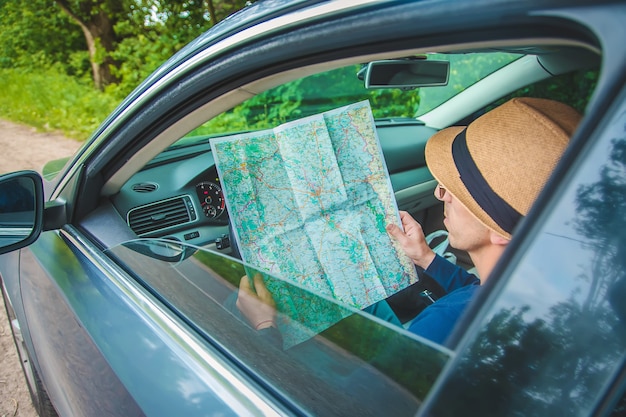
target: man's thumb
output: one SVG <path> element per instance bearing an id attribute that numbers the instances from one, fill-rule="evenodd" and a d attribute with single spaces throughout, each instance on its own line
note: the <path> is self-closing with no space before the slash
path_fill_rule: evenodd
<path id="1" fill-rule="evenodd" d="M 393 237 L 397 238 L 398 236 L 401 232 L 400 228 L 397 225 L 393 224 L 388 224 L 386 227 L 386 229 L 387 233 Z"/>

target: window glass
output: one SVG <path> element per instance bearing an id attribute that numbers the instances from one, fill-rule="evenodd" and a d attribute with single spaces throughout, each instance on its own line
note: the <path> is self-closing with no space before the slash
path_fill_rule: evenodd
<path id="1" fill-rule="evenodd" d="M 520 58 L 522 55 L 518 54 L 504 53 L 491 53 L 445 54 L 435 54 L 429 55 L 429 59 L 441 59 L 450 61 L 450 70 L 449 81 L 447 86 L 423 88 L 419 90 L 419 106 L 415 114 L 416 118 L 435 108 L 497 70 Z"/>
<path id="2" fill-rule="evenodd" d="M 488 111 L 504 103 L 514 97 L 520 97 L 525 96 L 529 97 L 544 98 L 555 100 L 568 104 L 583 114 L 587 105 L 596 86 L 599 74 L 599 69 L 587 69 L 577 70 L 554 76 L 540 82 L 531 84 L 508 95 L 497 101 L 484 110 Z"/>
<path id="3" fill-rule="evenodd" d="M 613 409 L 610 415 L 610 417 L 619 417 L 626 416 L 626 393 L 624 393 L 619 400 Z"/>
<path id="4" fill-rule="evenodd" d="M 364 415 L 410 415 L 415 412 L 436 379 L 450 355 L 449 351 L 418 338 L 400 327 L 396 327 L 366 314 L 286 283 L 294 303 L 324 308 L 346 317 L 320 334 L 310 334 L 303 342 L 286 348 L 278 338 L 258 333 L 248 325 L 235 306 L 238 285 L 242 276 L 256 274 L 255 270 L 230 257 L 215 252 L 163 240 L 143 239 L 125 243 L 108 250 L 108 254 L 190 323 L 209 341 L 217 346 L 254 378 L 287 398 L 304 412 L 319 415 L 339 414 Z M 295 325 L 306 329 L 307 311 L 303 307 L 296 315 L 288 318 Z"/>
<path id="5" fill-rule="evenodd" d="M 478 333 L 465 347 L 436 400 L 434 416 L 462 415 L 469 407 L 479 416 L 526 415 L 590 416 L 626 360 L 626 309 L 623 301 L 626 296 L 626 199 L 626 108 L 622 105 L 590 151 L 582 153 L 585 159 L 580 166 L 574 166 L 575 176 L 568 186 L 555 195 L 559 201 L 545 211 L 550 213 L 511 275 L 495 303 L 489 308 Z"/>
<path id="6" fill-rule="evenodd" d="M 413 90 L 387 89 L 365 90 L 363 79 L 358 78 L 362 65 L 347 66 L 298 79 L 263 92 L 200 126 L 174 145 L 178 146 L 198 141 L 210 136 L 218 136 L 254 130 L 260 130 L 274 127 L 280 124 L 330 110 L 367 99 L 371 103 L 373 115 L 377 119 L 400 118 L 414 118 L 431 110 L 493 72 L 519 58 L 519 54 L 491 52 L 487 53 L 445 54 L 428 54 L 428 59 L 450 61 L 450 77 L 447 86 L 420 88 Z"/>
<path id="7" fill-rule="evenodd" d="M 370 101 L 374 118 L 403 117 L 413 117 L 419 104 L 419 92 L 415 90 L 404 91 L 397 89 L 365 90 L 363 81 L 357 76 L 362 66 L 352 65 L 312 75 L 286 83 L 261 93 L 213 119 L 191 132 L 190 136 L 268 129 L 284 123 L 320 113 L 367 99 Z"/>

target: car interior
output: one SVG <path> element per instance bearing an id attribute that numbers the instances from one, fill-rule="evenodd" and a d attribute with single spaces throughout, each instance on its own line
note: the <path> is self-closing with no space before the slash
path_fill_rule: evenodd
<path id="1" fill-rule="evenodd" d="M 229 255 L 237 255 L 236 242 L 229 230 L 228 209 L 210 146 L 211 139 L 248 131 L 270 128 L 285 122 L 332 109 L 364 98 L 370 100 L 376 123 L 377 134 L 399 210 L 406 210 L 419 221 L 427 234 L 442 229 L 442 204 L 432 196 L 436 183 L 425 164 L 424 147 L 429 137 L 441 128 L 457 124 L 466 124 L 486 111 L 516 95 L 531 95 L 555 98 L 576 96 L 574 105 L 582 112 L 592 92 L 600 61 L 598 52 L 587 45 L 547 41 L 525 45 L 518 42 L 511 45 L 448 48 L 444 52 L 402 51 L 321 63 L 287 71 L 254 81 L 200 107 L 160 133 L 146 146 L 138 150 L 105 181 L 101 193 L 100 206 L 81 221 L 81 226 L 93 236 L 97 236 L 104 249 L 135 238 L 163 238 L 217 251 Z M 391 86 L 367 84 L 364 75 L 373 63 L 399 62 L 412 64 L 432 61 L 448 63 L 443 71 L 448 79 L 442 84 L 439 73 L 435 79 L 410 80 L 395 77 Z M 410 303 L 400 294 L 390 302 L 404 322 L 415 316 L 424 306 L 416 295 L 426 289 L 440 296 L 441 290 L 426 277 L 411 293 L 418 310 L 402 311 Z M 295 99 L 292 107 L 285 106 L 284 90 L 290 86 L 306 87 L 307 83 L 317 86 L 309 97 Z M 451 248 L 458 263 L 468 269 L 472 268 L 470 257 Z M 337 82 L 337 77 L 351 78 L 350 91 L 341 91 L 343 84 Z M 280 109 L 272 114 L 272 105 Z M 425 82 L 418 87 L 415 82 Z"/>

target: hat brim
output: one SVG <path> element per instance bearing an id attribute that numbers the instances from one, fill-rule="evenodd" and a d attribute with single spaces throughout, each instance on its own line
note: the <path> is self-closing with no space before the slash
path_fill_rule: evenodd
<path id="1" fill-rule="evenodd" d="M 452 126 L 438 132 L 429 139 L 426 145 L 425 152 L 426 161 L 427 165 L 435 179 L 459 201 L 480 222 L 488 228 L 505 238 L 510 239 L 511 234 L 503 230 L 475 201 L 465 186 L 461 179 L 453 159 L 452 152 L 452 144 L 457 135 L 467 127 L 463 126 Z"/>

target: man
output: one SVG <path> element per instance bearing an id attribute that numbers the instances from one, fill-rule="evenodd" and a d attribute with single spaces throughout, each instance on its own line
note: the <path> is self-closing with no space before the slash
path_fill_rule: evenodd
<path id="1" fill-rule="evenodd" d="M 439 343 L 444 343 L 459 318 L 482 283 L 486 281 L 496 263 L 504 251 L 519 220 L 526 215 L 565 149 L 580 119 L 580 115 L 568 106 L 551 100 L 527 98 L 515 98 L 475 120 L 467 127 L 450 127 L 435 134 L 428 142 L 426 148 L 426 163 L 438 183 L 434 195 L 444 203 L 444 224 L 449 233 L 450 245 L 457 249 L 467 251 L 475 266 L 481 280 L 433 253 L 426 242 L 420 225 L 406 212 L 401 213 L 403 230 L 396 225 L 388 225 L 388 233 L 399 242 L 413 262 L 436 280 L 449 293 L 428 307 L 411 323 L 409 330 Z"/>
<path id="2" fill-rule="evenodd" d="M 515 98 L 475 120 L 467 127 L 457 126 L 444 129 L 434 135 L 426 144 L 426 162 L 438 184 L 434 195 L 444 203 L 444 224 L 448 231 L 450 245 L 456 249 L 468 251 L 480 279 L 434 253 L 427 244 L 421 226 L 406 212 L 400 212 L 402 228 L 394 224 L 388 225 L 387 232 L 398 241 L 408 256 L 446 290 L 447 294 L 422 311 L 411 323 L 409 330 L 438 343 L 444 343 L 461 315 L 480 287 L 488 278 L 494 266 L 504 251 L 519 220 L 526 215 L 565 149 L 581 117 L 575 110 L 564 104 L 550 100 L 531 98 Z M 242 283 L 237 306 L 257 330 L 274 326 L 274 311 L 272 298 L 263 285 L 262 280 L 255 278 L 256 295 L 245 278 Z"/>

